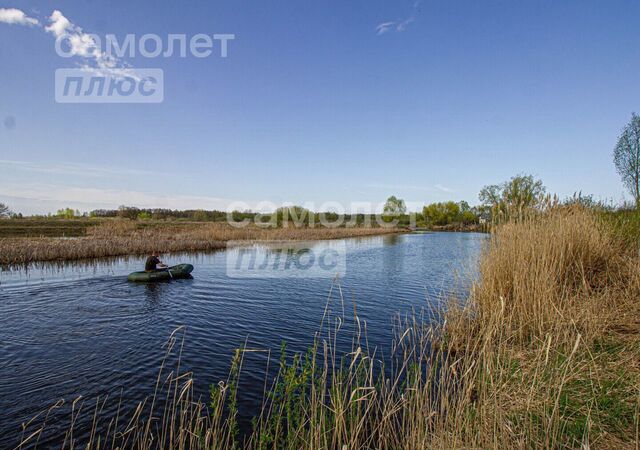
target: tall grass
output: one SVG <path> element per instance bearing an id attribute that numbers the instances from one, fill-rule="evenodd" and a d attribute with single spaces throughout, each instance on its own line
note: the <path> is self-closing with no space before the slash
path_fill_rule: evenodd
<path id="1" fill-rule="evenodd" d="M 473 289 L 467 307 L 449 312 L 446 334 L 448 350 L 457 352 L 470 375 L 468 386 L 473 389 L 475 401 L 465 405 L 464 412 L 473 412 L 473 419 L 465 425 L 479 431 L 468 444 L 484 446 L 555 447 L 634 447 L 638 442 L 639 373 L 637 362 L 640 357 L 640 324 L 639 317 L 640 271 L 636 249 L 626 247 L 610 227 L 591 211 L 578 207 L 552 209 L 543 215 L 504 225 L 496 230 L 482 258 L 480 269 L 480 283 Z"/>
<path id="2" fill-rule="evenodd" d="M 308 352 L 288 354 L 285 347 L 281 348 L 278 374 L 268 388 L 260 414 L 254 420 L 254 428 L 241 438 L 238 429 L 237 387 L 246 348 L 237 349 L 228 381 L 212 386 L 208 408 L 191 397 L 192 382 L 188 374 L 174 376 L 175 384 L 169 384 L 166 408 L 157 421 L 151 411 L 143 422 L 138 415 L 108 441 L 113 428 L 96 427 L 89 442 L 77 442 L 74 447 L 105 448 L 107 441 L 124 447 L 149 448 L 321 448 L 330 449 L 363 448 L 399 449 L 456 448 L 638 448 L 640 399 L 640 269 L 637 251 L 624 245 L 612 228 L 588 210 L 577 207 L 552 209 L 543 215 L 497 227 L 484 251 L 480 264 L 480 279 L 463 303 L 453 298 L 442 322 L 435 324 L 413 318 L 397 324 L 392 354 L 383 360 L 367 345 L 366 326 L 354 313 L 351 349 L 344 350 L 338 343 L 347 317 L 325 315 Z"/>

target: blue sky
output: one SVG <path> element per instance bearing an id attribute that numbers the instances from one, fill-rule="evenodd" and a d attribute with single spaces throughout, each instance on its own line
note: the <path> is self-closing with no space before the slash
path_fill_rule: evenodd
<path id="1" fill-rule="evenodd" d="M 521 172 L 531 173 L 543 179 L 549 191 L 565 197 L 577 191 L 620 202 L 625 193 L 612 164 L 612 147 L 632 111 L 640 111 L 638 76 L 640 72 L 640 3 L 629 1 L 324 1 L 196 1 L 184 2 L 119 1 L 27 1 L 0 2 L 0 56 L 0 200 L 25 213 L 49 212 L 66 205 L 82 210 L 126 204 L 146 207 L 223 208 L 232 201 L 281 203 L 378 202 L 393 194 L 417 204 L 453 199 L 475 203 L 481 186 L 499 182 Z M 166 38 L 167 34 L 232 33 L 227 59 L 215 52 L 211 57 L 123 58 L 122 63 L 135 68 L 161 68 L 164 72 L 164 101 L 159 104 L 59 104 L 54 99 L 54 70 L 84 64 L 81 57 L 65 58 L 56 55 L 50 17 L 55 9 L 82 31 L 100 36 L 153 33 Z M 17 18 L 14 8 L 25 14 Z"/>

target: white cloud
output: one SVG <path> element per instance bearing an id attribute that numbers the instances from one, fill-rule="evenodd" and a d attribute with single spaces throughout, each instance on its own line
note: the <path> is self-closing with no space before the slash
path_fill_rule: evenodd
<path id="1" fill-rule="evenodd" d="M 80 65 L 82 69 L 99 75 L 120 78 L 126 76 L 139 79 L 135 72 L 130 66 L 111 55 L 102 52 L 95 38 L 90 34 L 84 32 L 82 28 L 71 22 L 60 10 L 54 10 L 46 20 L 48 24 L 43 29 L 57 39 L 63 39 L 62 46 L 69 46 L 64 51 L 71 56 L 76 56 L 84 60 Z M 26 16 L 23 11 L 16 9 L 0 9 L 0 22 L 11 24 L 32 25 L 40 25 L 39 20 Z"/>
<path id="2" fill-rule="evenodd" d="M 90 35 L 86 34 L 71 34 L 68 38 L 72 53 L 75 55 L 78 55 L 84 57 L 96 56 L 97 49 L 96 44 L 94 40 Z"/>
<path id="3" fill-rule="evenodd" d="M 71 29 L 75 28 L 67 18 L 58 10 L 54 10 L 50 17 L 49 16 L 50 25 L 45 28 L 46 31 L 51 33 L 57 38 L 63 35 L 67 29 Z"/>
<path id="4" fill-rule="evenodd" d="M 46 31 L 51 33 L 58 39 L 65 39 L 69 46 L 69 54 L 81 57 L 85 59 L 85 63 L 81 65 L 82 69 L 103 76 L 119 77 L 128 76 L 137 78 L 134 70 L 111 55 L 102 52 L 92 35 L 84 32 L 82 28 L 74 24 L 68 19 L 58 10 L 54 10 L 49 19 L 50 25 L 45 28 Z"/>
<path id="5" fill-rule="evenodd" d="M 29 26 L 34 26 L 39 25 L 39 21 L 37 19 L 29 17 L 21 10 L 13 8 L 0 8 L 0 22 L 9 24 L 13 24 Z"/>

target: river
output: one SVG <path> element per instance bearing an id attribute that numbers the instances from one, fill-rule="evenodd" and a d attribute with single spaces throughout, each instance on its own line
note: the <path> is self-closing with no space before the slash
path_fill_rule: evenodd
<path id="1" fill-rule="evenodd" d="M 164 256 L 167 263 L 191 262 L 195 267 L 193 278 L 153 284 L 129 283 L 125 275 L 142 267 L 144 259 L 137 257 L 69 264 L 47 265 L 0 273 L 0 448 L 13 448 L 21 434 L 20 424 L 63 398 L 68 405 L 81 394 L 86 401 L 107 395 L 122 399 L 123 411 L 128 411 L 152 392 L 168 336 L 178 327 L 185 326 L 181 368 L 193 372 L 197 393 L 206 397 L 208 386 L 226 378 L 233 350 L 246 341 L 251 348 L 273 350 L 276 354 L 283 340 L 291 351 L 305 349 L 312 341 L 329 300 L 331 314 L 353 316 L 354 304 L 361 321 L 366 322 L 369 345 L 379 347 L 382 355 L 391 343 L 393 319 L 410 314 L 437 315 L 445 299 L 452 295 L 464 298 L 486 235 L 470 233 L 427 233 L 358 238 L 293 245 L 297 252 L 303 247 L 317 253 L 327 248 L 337 250 L 339 278 L 317 271 L 247 273 L 230 258 L 238 253 L 232 251 Z M 267 354 L 259 352 L 244 362 L 239 404 L 243 415 L 250 418 L 262 396 Z M 53 445 L 69 424 L 68 409 L 62 408 L 48 419 L 50 424 L 40 443 L 42 447 Z M 106 407 L 105 414 L 113 413 L 113 407 Z M 76 427 L 82 435 L 82 419 Z M 266 246 L 263 252 L 273 251 L 273 246 Z"/>

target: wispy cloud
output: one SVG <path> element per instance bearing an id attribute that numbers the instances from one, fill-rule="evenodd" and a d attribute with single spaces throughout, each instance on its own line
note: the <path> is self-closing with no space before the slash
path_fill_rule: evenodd
<path id="1" fill-rule="evenodd" d="M 47 213 L 63 207 L 71 207 L 85 211 L 102 208 L 116 208 L 122 205 L 133 205 L 144 208 L 195 209 L 210 209 L 225 210 L 234 202 L 230 199 L 202 196 L 174 195 L 164 195 L 157 193 L 128 190 L 89 188 L 84 188 L 54 184 L 32 184 L 28 185 L 7 183 L 2 185 L 0 198 L 18 201 L 29 209 L 28 213 Z"/>
<path id="2" fill-rule="evenodd" d="M 376 26 L 377 35 L 381 35 L 389 31 L 394 30 L 398 32 L 402 32 L 405 31 L 408 25 L 415 21 L 415 17 L 409 17 L 408 19 L 395 21 L 390 21 L 381 23 Z"/>
<path id="3" fill-rule="evenodd" d="M 235 200 L 209 196 L 200 196 L 173 194 L 167 195 L 160 192 L 147 191 L 144 185 L 149 185 L 146 181 L 169 175 L 157 171 L 61 162 L 57 163 L 44 163 L 14 160 L 0 160 L 0 201 L 12 205 L 13 209 L 30 214 L 48 213 L 64 207 L 70 207 L 84 211 L 103 208 L 111 209 L 123 205 L 151 208 L 192 209 L 211 209 L 226 210 Z M 118 186 L 129 185 L 131 179 L 139 181 L 140 188 L 123 189 Z"/>
<path id="4" fill-rule="evenodd" d="M 16 171 L 56 175 L 75 176 L 95 178 L 97 177 L 131 176 L 136 175 L 151 175 L 156 176 L 167 175 L 157 172 L 135 169 L 122 168 L 69 163 L 57 163 L 49 164 L 15 160 L 0 160 L 0 172 L 4 169 L 15 172 Z"/>
<path id="5" fill-rule="evenodd" d="M 454 189 L 444 186 L 440 184 L 438 184 L 434 185 L 434 187 L 439 190 L 446 193 L 455 193 L 456 191 Z"/>
<path id="6" fill-rule="evenodd" d="M 376 35 L 382 35 L 390 31 L 402 32 L 406 30 L 408 26 L 416 20 L 416 14 L 419 14 L 421 12 L 421 8 L 422 0 L 414 0 L 413 7 L 413 12 L 410 16 L 405 19 L 390 20 L 379 23 L 376 27 Z"/>
<path id="7" fill-rule="evenodd" d="M 36 26 L 40 25 L 39 21 L 26 15 L 23 11 L 15 8 L 0 8 L 0 23 L 14 24 L 26 26 Z"/>
<path id="8" fill-rule="evenodd" d="M 379 24 L 376 26 L 376 30 L 378 35 L 381 35 L 387 32 L 395 26 L 397 22 L 395 21 L 387 21 L 389 22 L 384 22 Z"/>
<path id="9" fill-rule="evenodd" d="M 415 17 L 411 17 L 401 22 L 396 26 L 396 30 L 400 32 L 405 31 L 405 30 L 409 24 L 415 21 Z"/>
<path id="10" fill-rule="evenodd" d="M 67 53 L 71 56 L 76 56 L 82 59 L 80 66 L 83 70 L 93 72 L 102 76 L 109 76 L 119 78 L 126 76 L 137 78 L 134 70 L 127 64 L 117 58 L 102 51 L 92 35 L 83 31 L 81 27 L 73 23 L 59 10 L 55 10 L 46 19 L 45 31 L 57 39 L 63 39 L 70 45 Z M 2 23 L 32 26 L 41 26 L 40 20 L 27 16 L 23 11 L 14 8 L 8 9 L 1 8 L 0 13 L 0 22 Z"/>

